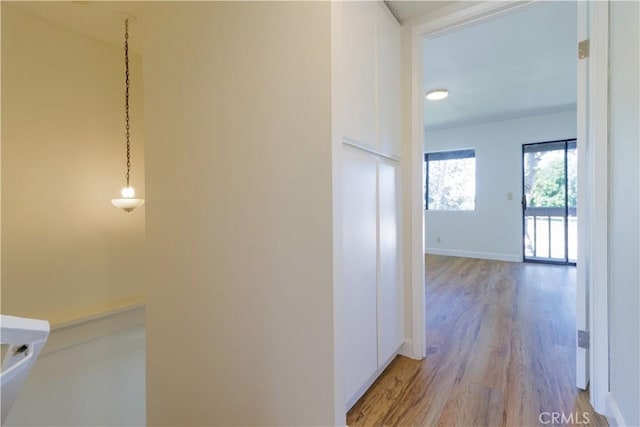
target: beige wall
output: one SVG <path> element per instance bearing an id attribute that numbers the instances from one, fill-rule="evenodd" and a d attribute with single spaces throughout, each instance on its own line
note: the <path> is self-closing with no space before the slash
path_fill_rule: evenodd
<path id="1" fill-rule="evenodd" d="M 2 9 L 2 310 L 4 314 L 48 319 L 54 325 L 107 311 L 119 306 L 141 301 L 143 293 L 145 208 L 128 215 L 110 205 L 110 198 L 117 196 L 124 180 L 123 55 L 120 49 L 24 13 L 3 1 Z M 133 184 L 139 191 L 144 189 L 144 155 L 141 62 L 139 57 L 133 56 L 131 105 L 133 156 Z M 134 26 L 131 37 L 139 37 Z"/>
<path id="2" fill-rule="evenodd" d="M 148 274 L 147 324 L 147 421 L 152 425 L 344 425 L 345 414 L 336 412 L 334 375 L 331 144 L 330 2 L 203 2 L 175 3 L 156 3 L 145 19 L 144 77 L 147 148 L 147 256 Z"/>

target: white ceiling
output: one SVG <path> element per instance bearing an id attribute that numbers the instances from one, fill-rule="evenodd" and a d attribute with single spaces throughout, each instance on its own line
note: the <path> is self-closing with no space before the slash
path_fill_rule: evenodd
<path id="1" fill-rule="evenodd" d="M 412 18 L 423 15 L 432 13 L 437 10 L 455 3 L 457 1 L 448 1 L 426 0 L 419 1 L 411 0 L 385 0 L 385 2 L 392 13 L 401 23 L 403 23 Z"/>
<path id="2" fill-rule="evenodd" d="M 424 69 L 423 80 L 425 91 L 437 88 L 449 89 L 449 97 L 441 101 L 425 101 L 425 128 L 438 128 L 517 117 L 529 114 L 573 108 L 576 103 L 577 47 L 576 2 L 544 2 L 514 13 L 424 41 Z"/>
<path id="3" fill-rule="evenodd" d="M 78 32 L 103 41 L 120 49 L 124 43 L 124 22 L 125 16 L 133 17 L 137 21 L 142 15 L 146 2 L 130 1 L 3 1 L 3 5 L 9 5 L 30 14 L 35 15 Z M 137 33 L 137 22 L 130 26 L 130 37 L 129 42 L 130 50 L 138 54 L 142 54 L 142 35 Z"/>
<path id="4" fill-rule="evenodd" d="M 444 127 L 520 116 L 531 113 L 572 108 L 576 101 L 576 6 L 574 2 L 544 2 L 521 11 L 432 39 L 425 39 L 424 82 L 426 89 L 444 87 L 450 90 L 450 97 L 440 102 L 425 102 L 425 125 L 429 128 Z M 123 21 L 125 14 L 134 16 L 139 22 L 130 29 L 130 50 L 142 54 L 141 27 L 145 8 L 156 3 L 152 1 L 2 1 L 3 5 L 9 5 L 121 48 L 123 43 Z M 386 2 L 401 22 L 422 15 L 436 12 L 445 7 L 466 2 L 442 1 L 413 1 L 391 0 Z"/>
<path id="5" fill-rule="evenodd" d="M 144 10 L 155 3 L 154 1 L 89 1 L 85 0 L 67 1 L 3 1 L 1 3 L 10 5 L 30 14 L 35 15 L 78 32 L 106 42 L 116 47 L 121 47 L 123 42 L 122 27 L 123 14 L 131 15 L 141 21 L 143 20 Z M 440 1 L 424 0 L 420 1 L 404 0 L 387 0 L 385 2 L 396 17 L 402 22 L 415 17 L 433 12 L 441 8 L 460 2 L 456 1 Z M 131 30 L 130 47 L 133 52 L 142 54 L 142 37 L 136 37 L 136 27 L 132 26 Z"/>

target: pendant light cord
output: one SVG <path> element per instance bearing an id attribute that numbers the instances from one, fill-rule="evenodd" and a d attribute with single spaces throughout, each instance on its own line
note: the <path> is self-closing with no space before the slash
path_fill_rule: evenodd
<path id="1" fill-rule="evenodd" d="M 128 188 L 130 185 L 130 133 L 129 98 L 129 85 L 130 87 L 129 71 L 128 37 L 129 39 L 128 28 L 129 20 L 125 19 L 125 42 L 124 46 L 125 60 L 125 112 L 126 128 L 126 155 L 127 159 L 126 184 Z"/>
<path id="2" fill-rule="evenodd" d="M 131 212 L 135 209 L 143 205 L 145 201 L 143 198 L 136 197 L 134 189 L 130 185 L 131 156 L 130 147 L 130 123 L 129 106 L 130 84 L 129 59 L 129 19 L 124 19 L 124 45 L 125 67 L 125 114 L 126 158 L 126 187 L 122 188 L 121 193 L 121 198 L 112 199 L 111 201 L 114 206 L 121 209 L 126 212 Z"/>

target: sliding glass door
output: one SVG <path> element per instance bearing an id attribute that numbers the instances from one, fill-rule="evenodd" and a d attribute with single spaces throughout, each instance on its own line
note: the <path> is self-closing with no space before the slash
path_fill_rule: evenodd
<path id="1" fill-rule="evenodd" d="M 575 263 L 577 256 L 577 218 L 576 214 L 577 170 L 576 141 L 572 140 L 557 141 L 523 145 L 523 240 L 525 261 L 544 262 L 568 264 Z"/>

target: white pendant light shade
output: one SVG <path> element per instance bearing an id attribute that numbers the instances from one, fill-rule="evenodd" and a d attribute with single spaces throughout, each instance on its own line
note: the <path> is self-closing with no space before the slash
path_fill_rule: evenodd
<path id="1" fill-rule="evenodd" d="M 121 198 L 117 199 L 111 199 L 111 201 L 114 206 L 123 210 L 126 212 L 130 212 L 139 207 L 143 205 L 145 201 L 144 199 L 128 198 Z"/>
<path id="2" fill-rule="evenodd" d="M 126 212 L 130 212 L 144 204 L 144 199 L 135 198 L 135 192 L 133 187 L 127 186 L 129 187 L 124 187 L 121 191 L 122 198 L 112 199 L 111 201 L 114 206 L 124 210 Z"/>

